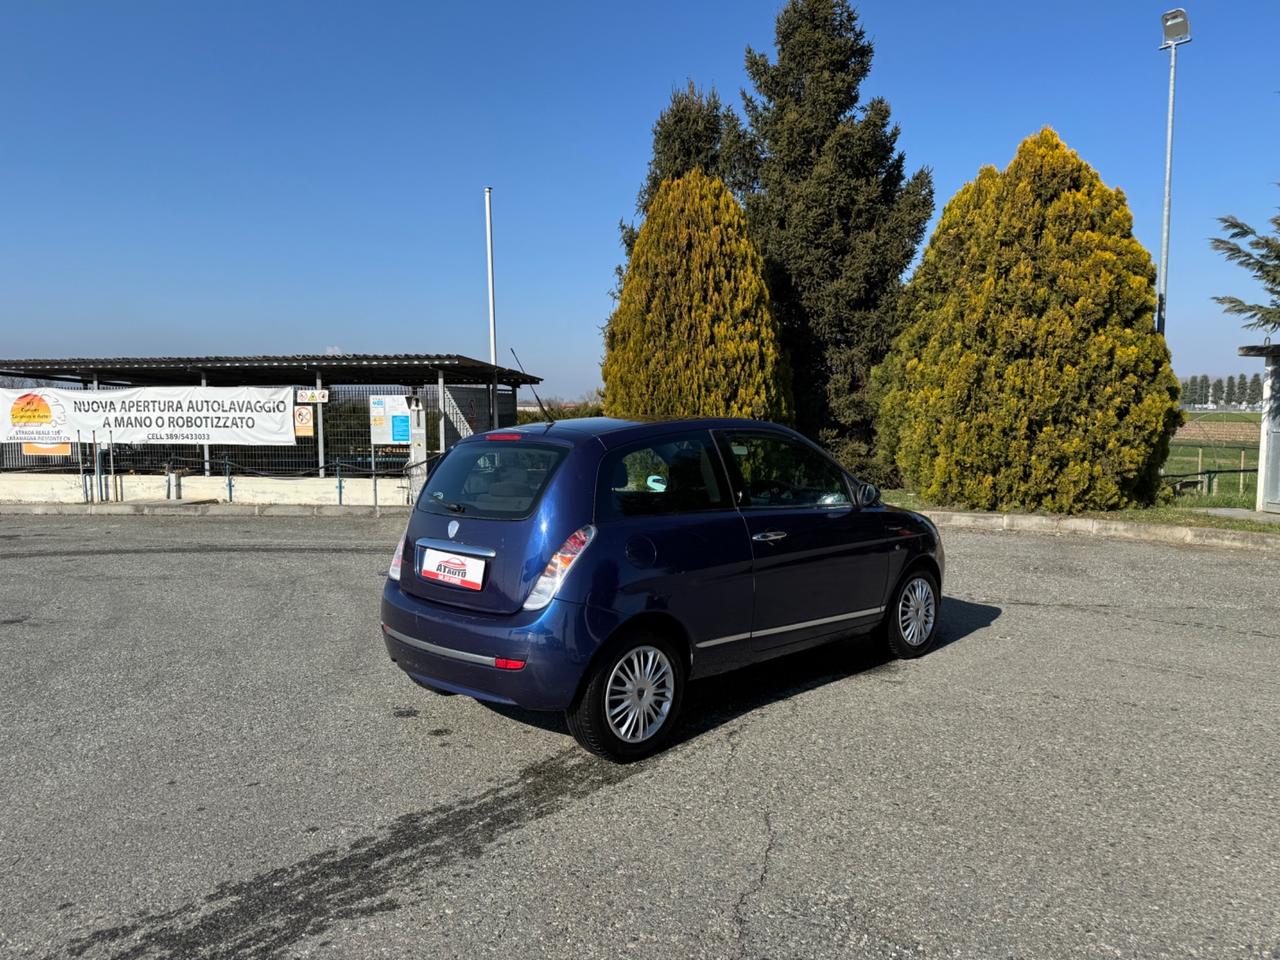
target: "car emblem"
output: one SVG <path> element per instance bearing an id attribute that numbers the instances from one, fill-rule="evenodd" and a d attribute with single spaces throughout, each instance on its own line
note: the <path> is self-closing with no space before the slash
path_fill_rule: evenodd
<path id="1" fill-rule="evenodd" d="M 447 534 L 451 539 L 455 536 L 459 528 L 459 521 L 453 520 L 448 525 L 447 530 Z"/>

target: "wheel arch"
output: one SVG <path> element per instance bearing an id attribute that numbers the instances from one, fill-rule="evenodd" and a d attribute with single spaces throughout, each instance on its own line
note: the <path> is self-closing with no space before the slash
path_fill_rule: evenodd
<path id="1" fill-rule="evenodd" d="M 942 575 L 938 563 L 930 554 L 921 552 L 907 562 L 887 593 L 885 600 L 887 606 L 899 588 L 911 574 L 922 569 L 931 574 L 938 588 L 939 595 L 938 600 L 940 605 L 942 598 Z"/>
<path id="2" fill-rule="evenodd" d="M 627 635 L 638 630 L 652 630 L 672 642 L 682 656 L 686 673 L 692 669 L 693 643 L 685 625 L 676 617 L 668 612 L 648 610 L 637 613 L 617 625 L 593 653 L 579 680 L 573 701 L 577 702 L 582 695 L 601 659 L 614 649 Z"/>

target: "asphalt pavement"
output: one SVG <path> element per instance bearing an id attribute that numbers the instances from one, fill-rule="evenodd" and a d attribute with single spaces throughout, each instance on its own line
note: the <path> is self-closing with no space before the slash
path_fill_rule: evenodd
<path id="1" fill-rule="evenodd" d="M 831 647 L 693 686 L 677 745 L 643 764 L 617 767 L 582 754 L 558 719 L 420 691 L 388 661 L 377 631 L 377 598 L 401 519 L 257 519 L 0 516 L 0 958 L 486 958 L 1280 957 L 1280 599 L 1275 562 L 1248 552 L 1017 533 L 948 533 L 942 646 L 917 662 L 888 661 L 871 647 Z"/>

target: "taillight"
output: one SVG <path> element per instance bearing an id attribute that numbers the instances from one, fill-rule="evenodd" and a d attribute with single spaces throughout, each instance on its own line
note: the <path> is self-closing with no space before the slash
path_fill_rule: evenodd
<path id="1" fill-rule="evenodd" d="M 535 610 L 544 608 L 553 599 L 572 566 L 593 539 L 596 531 L 593 525 L 586 525 L 573 533 L 553 555 L 524 604 L 524 609 Z"/>
<path id="2" fill-rule="evenodd" d="M 522 434 L 518 433 L 490 433 L 486 435 L 486 439 L 492 441 L 518 441 L 523 439 Z"/>
<path id="3" fill-rule="evenodd" d="M 399 581 L 401 576 L 402 559 L 408 532 L 408 528 L 398 541 L 397 546 L 389 567 L 387 575 L 389 580 Z"/>

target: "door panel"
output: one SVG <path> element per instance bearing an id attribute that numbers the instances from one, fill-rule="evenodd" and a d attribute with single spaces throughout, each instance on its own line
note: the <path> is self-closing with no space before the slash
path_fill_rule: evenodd
<path id="1" fill-rule="evenodd" d="M 625 618 L 646 613 L 670 614 L 685 627 L 694 646 L 694 674 L 723 670 L 749 660 L 753 598 L 752 553 L 743 518 L 733 505 L 720 459 L 709 432 L 684 430 L 610 450 L 600 465 L 596 501 L 599 546 L 588 603 L 619 611 Z"/>
<path id="2" fill-rule="evenodd" d="M 755 587 L 752 648 L 761 651 L 848 630 L 875 620 L 881 615 L 886 575 L 886 544 L 879 513 L 852 508 L 833 508 L 745 511 L 747 525 L 751 538 Z M 763 540 L 757 537 L 771 533 L 784 533 L 785 537 Z"/>
<path id="3" fill-rule="evenodd" d="M 860 509 L 853 505 L 849 484 L 841 468 L 814 447 L 779 431 L 725 431 L 717 436 L 734 495 L 746 521 L 752 549 L 755 590 L 752 627 L 752 648 L 757 654 L 866 625 L 880 616 L 885 585 L 889 544 L 883 525 L 883 511 Z"/>

